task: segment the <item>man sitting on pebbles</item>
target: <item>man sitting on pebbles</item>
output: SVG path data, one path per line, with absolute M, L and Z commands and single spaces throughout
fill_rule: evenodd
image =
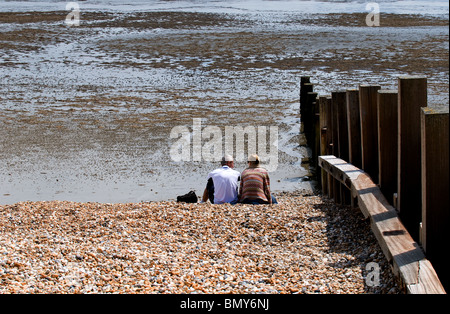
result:
M 238 190 L 239 186 L 238 182 L 240 179 L 240 173 L 234 169 L 234 162 L 233 157 L 229 155 L 225 155 L 222 159 L 221 163 L 222 167 L 215 170 L 209 173 L 207 178 L 208 182 L 203 194 L 202 202 L 207 202 L 208 198 L 212 204 L 220 204 L 227 203 L 236 204 L 238 200 Z
M 246 204 L 252 204 L 256 205 L 261 204 L 278 204 L 278 203 L 275 197 L 271 195 L 270 188 L 270 182 L 269 175 L 267 170 L 259 166 L 260 162 L 259 156 L 255 154 L 251 154 L 248 159 L 248 167 L 242 172 L 240 185 L 240 189 L 239 202 Z

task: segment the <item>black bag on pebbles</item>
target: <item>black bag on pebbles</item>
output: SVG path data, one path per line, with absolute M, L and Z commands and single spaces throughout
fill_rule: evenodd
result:
M 177 202 L 193 203 L 197 203 L 198 201 L 197 195 L 196 195 L 195 191 L 191 191 L 184 195 L 178 196 L 177 197 Z

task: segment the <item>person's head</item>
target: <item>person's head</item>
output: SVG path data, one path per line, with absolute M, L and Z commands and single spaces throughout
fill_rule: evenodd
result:
M 227 166 L 231 168 L 234 168 L 234 161 L 232 156 L 230 155 L 224 155 L 222 158 L 221 165 L 223 166 Z
M 248 157 L 248 163 L 249 167 L 254 168 L 258 167 L 260 162 L 259 156 L 255 154 L 253 154 Z

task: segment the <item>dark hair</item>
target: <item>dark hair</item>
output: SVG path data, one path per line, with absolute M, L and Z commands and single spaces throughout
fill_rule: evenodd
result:
M 225 165 L 229 162 L 233 162 L 233 157 L 229 155 L 224 155 L 226 156 L 223 156 L 221 161 L 221 165 Z

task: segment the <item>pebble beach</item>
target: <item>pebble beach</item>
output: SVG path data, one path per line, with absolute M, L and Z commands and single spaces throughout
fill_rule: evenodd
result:
M 61 202 L 23 202 L 0 207 L 0 293 L 67 294 L 79 293 L 156 294 L 319 294 L 402 293 L 369 225 L 357 208 L 339 207 L 318 195 L 280 194 L 278 205 L 231 205 L 191 204 L 171 202 L 132 203 L 124 204 Z M 378 285 L 366 284 L 369 263 L 377 263 L 380 270 Z

